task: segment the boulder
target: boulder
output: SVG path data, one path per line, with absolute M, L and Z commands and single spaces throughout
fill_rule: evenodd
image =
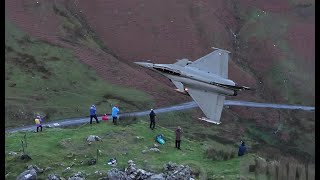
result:
M 68 180 L 85 180 L 85 178 L 82 172 L 78 172 L 68 178 Z
M 130 180 L 133 178 L 128 177 L 125 173 L 115 168 L 113 168 L 107 172 L 107 178 L 110 180 Z
M 36 170 L 32 169 L 31 170 L 27 170 L 23 172 L 18 176 L 16 180 L 35 180 L 37 179 L 37 175 Z
M 35 165 L 28 165 L 27 168 L 29 170 L 33 169 L 38 173 L 43 173 L 44 171 L 44 170 Z
M 187 166 L 181 165 L 177 165 L 174 163 L 169 162 L 166 166 L 165 170 L 167 170 L 167 173 L 166 171 L 165 176 L 166 180 L 183 179 L 188 179 L 193 178 L 192 173 L 192 171 L 190 167 L 186 165 Z
M 148 179 L 153 180 L 165 180 L 165 178 L 163 174 L 163 173 L 159 174 L 155 174 L 153 175 Z
M 53 174 L 49 174 L 48 176 L 48 180 L 61 180 L 61 178 L 57 175 Z
M 32 160 L 32 158 L 27 154 L 22 154 L 20 157 L 21 160 L 27 160 L 25 161 Z
M 150 147 L 149 152 L 159 152 L 161 151 L 157 148 L 151 148 Z
M 99 137 L 95 135 L 92 135 L 88 136 L 87 141 L 89 142 L 99 141 L 103 140 Z
M 93 158 L 93 159 L 88 160 L 87 163 L 89 165 L 95 165 L 96 163 L 96 159 Z
M 13 156 L 17 156 L 19 154 L 17 152 L 11 151 L 7 154 Z

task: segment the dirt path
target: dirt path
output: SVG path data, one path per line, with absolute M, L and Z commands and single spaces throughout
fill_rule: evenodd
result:
M 224 103 L 225 106 L 243 106 L 252 107 L 265 108 L 286 109 L 297 110 L 314 111 L 316 107 L 306 106 L 292 105 L 280 104 L 260 103 L 244 101 L 240 101 L 226 100 Z M 90 118 L 86 117 L 84 118 L 80 118 L 66 119 L 52 122 L 43 124 L 44 127 L 61 127 L 66 126 L 77 125 L 87 123 L 88 123 Z M 185 103 L 183 103 L 178 105 L 172 106 L 156 109 L 155 110 L 156 113 L 162 113 L 174 111 L 184 110 L 193 108 L 198 107 L 196 103 L 193 101 Z M 29 125 L 31 126 L 20 127 L 6 130 L 6 133 L 13 133 L 21 131 L 32 131 L 36 130 L 34 125 Z M 148 109 L 147 111 L 133 112 L 123 113 L 119 115 L 121 116 L 143 116 L 148 115 L 150 111 Z M 97 118 L 101 119 L 101 116 Z

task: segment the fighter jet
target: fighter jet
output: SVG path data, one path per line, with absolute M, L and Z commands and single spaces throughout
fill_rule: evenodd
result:
M 191 96 L 200 108 L 206 117 L 198 118 L 211 123 L 220 124 L 220 120 L 225 98 L 225 96 L 236 96 L 238 91 L 244 90 L 248 90 L 251 88 L 244 86 L 239 86 L 233 81 L 228 78 L 228 69 L 229 51 L 216 48 L 213 47 L 214 51 L 200 58 L 193 62 L 187 59 L 182 59 L 173 64 L 157 64 L 145 62 L 134 62 L 141 66 L 157 72 L 169 78 L 173 84 L 177 87 L 176 91 Z

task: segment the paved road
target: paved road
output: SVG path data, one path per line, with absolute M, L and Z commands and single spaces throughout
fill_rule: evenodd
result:
M 265 108 L 286 109 L 297 110 L 314 111 L 316 107 L 292 105 L 280 104 L 260 103 L 244 101 L 239 101 L 225 100 L 224 105 L 227 106 L 243 106 L 261 108 Z M 66 126 L 77 125 L 81 124 L 88 123 L 89 119 L 90 118 L 87 117 L 83 118 L 77 118 L 60 120 L 60 121 L 51 122 L 43 124 L 44 127 L 61 127 Z M 196 103 L 194 101 L 190 101 L 192 102 L 189 102 L 173 106 L 156 109 L 155 110 L 156 113 L 162 113 L 174 111 L 184 110 L 198 107 Z M 19 128 L 7 129 L 6 132 L 9 133 L 13 133 L 21 131 L 32 131 L 36 130 L 34 125 L 29 125 L 31 126 L 17 127 Z M 146 109 L 146 111 L 137 112 L 125 113 L 119 115 L 121 116 L 143 116 L 148 115 L 150 111 Z M 97 118 L 101 119 L 101 116 Z

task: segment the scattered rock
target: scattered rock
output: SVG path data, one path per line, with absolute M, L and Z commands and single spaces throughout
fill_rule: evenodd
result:
M 18 176 L 16 180 L 35 180 L 37 179 L 37 175 L 36 170 L 32 169 L 31 170 L 27 170 L 23 172 Z
M 129 160 L 128 162 L 128 166 L 129 167 L 125 168 L 125 172 L 123 172 L 115 168 L 111 169 L 107 174 L 108 174 L 107 178 L 112 180 L 119 179 L 127 180 L 128 179 L 139 179 L 158 180 L 167 180 L 184 179 L 193 180 L 194 177 L 193 177 L 191 169 L 189 166 L 180 165 L 170 162 L 164 166 L 165 173 L 156 174 L 137 168 L 135 163 L 131 160 Z
M 95 175 L 96 174 L 100 176 L 101 176 L 105 173 L 99 171 L 95 171 Z
M 149 152 L 159 152 L 161 151 L 157 148 L 151 148 L 150 147 Z
M 11 151 L 7 154 L 13 156 L 17 156 L 19 154 L 17 152 Z
M 70 166 L 69 168 L 68 166 L 66 169 L 65 168 L 63 172 L 67 172 L 71 170 Z
M 51 167 L 47 167 L 43 170 L 46 171 L 51 170 L 53 168 Z
M 73 158 L 75 156 L 73 155 L 75 154 L 71 153 L 67 155 L 67 158 Z
M 147 150 L 143 150 L 142 153 L 153 152 L 162 152 L 157 148 L 151 148 Z
M 85 178 L 82 172 L 78 172 L 74 174 L 74 175 L 69 177 L 68 180 L 85 180 Z
M 163 174 L 163 173 L 159 174 L 155 174 L 150 177 L 150 180 L 165 180 L 165 178 Z
M 145 139 L 143 137 L 137 136 L 136 135 L 136 139 Z
M 22 154 L 20 157 L 21 160 L 27 160 L 25 161 L 32 160 L 32 158 L 27 154 Z
M 88 160 L 87 163 L 89 165 L 95 165 L 96 163 L 96 159 L 93 158 L 93 159 Z
M 113 168 L 107 172 L 107 178 L 110 180 L 130 180 L 130 178 L 123 172 L 115 168 Z
M 92 135 L 88 136 L 87 141 L 89 142 L 99 141 L 103 140 L 99 137 L 95 135 Z
M 53 174 L 49 174 L 48 176 L 48 180 L 61 180 L 61 178 L 57 175 Z
M 192 175 L 192 171 L 190 167 L 186 165 L 187 166 L 182 165 L 178 165 L 174 163 L 170 162 L 169 163 L 165 165 L 165 169 L 167 172 L 166 171 L 165 176 L 166 180 L 183 179 L 188 179 L 193 178 Z
M 154 148 L 158 148 L 160 146 L 158 144 L 154 144 Z
M 43 173 L 44 171 L 44 170 L 35 165 L 28 165 L 27 168 L 29 170 L 33 169 L 38 173 Z

